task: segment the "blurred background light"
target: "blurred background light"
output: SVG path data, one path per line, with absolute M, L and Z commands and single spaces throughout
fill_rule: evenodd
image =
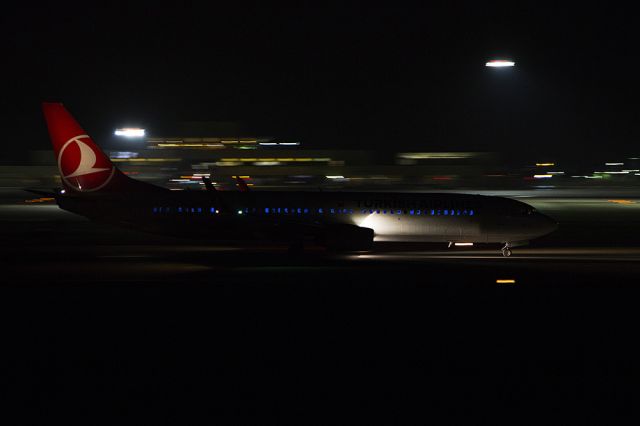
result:
M 145 129 L 139 128 L 122 128 L 114 130 L 115 135 L 130 138 L 144 137 L 145 135 Z
M 508 60 L 490 60 L 492 61 L 488 61 L 485 65 L 488 67 L 494 67 L 498 68 L 507 67 L 511 67 L 515 66 L 515 62 Z

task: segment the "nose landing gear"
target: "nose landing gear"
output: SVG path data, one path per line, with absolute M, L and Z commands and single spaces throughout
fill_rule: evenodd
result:
M 504 257 L 508 257 L 511 256 L 512 252 L 511 250 L 512 246 L 511 244 L 507 242 L 505 245 L 501 250 Z

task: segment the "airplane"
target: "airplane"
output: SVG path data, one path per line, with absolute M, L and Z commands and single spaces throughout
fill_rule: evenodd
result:
M 183 237 L 204 238 L 211 241 L 271 241 L 289 244 L 290 250 L 297 251 L 310 242 L 334 250 L 369 251 L 377 241 L 457 243 L 500 243 L 503 256 L 510 256 L 514 248 L 557 229 L 557 222 L 527 204 L 508 198 L 467 194 L 431 193 L 397 193 L 306 191 L 252 191 L 239 180 L 240 191 L 219 191 L 206 179 L 204 191 L 175 191 L 131 178 L 120 171 L 77 122 L 61 103 L 43 103 L 42 107 L 59 169 L 63 188 L 56 190 L 53 196 L 60 208 L 96 221 L 147 232 Z

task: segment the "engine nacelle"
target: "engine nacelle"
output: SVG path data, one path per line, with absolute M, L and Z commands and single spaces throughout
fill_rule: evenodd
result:
M 318 236 L 318 244 L 322 245 L 332 250 L 357 251 L 370 250 L 373 245 L 374 233 L 373 229 L 346 224 L 337 224 L 326 227 L 325 232 Z

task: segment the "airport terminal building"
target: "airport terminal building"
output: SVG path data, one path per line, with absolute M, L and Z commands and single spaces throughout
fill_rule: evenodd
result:
M 307 148 L 302 141 L 283 140 L 272 136 L 260 136 L 244 130 L 239 123 L 217 122 L 190 122 L 176 124 L 171 128 L 150 132 L 141 132 L 129 137 L 114 134 L 109 140 L 98 142 L 122 171 L 136 178 L 176 190 L 198 190 L 204 188 L 203 177 L 209 177 L 219 190 L 234 190 L 237 184 L 236 177 L 240 177 L 254 190 L 322 189 L 327 190 L 403 190 L 511 188 L 599 185 L 611 183 L 619 184 L 636 184 L 640 176 L 640 171 L 632 167 L 640 161 L 634 157 L 625 162 L 604 164 L 601 171 L 575 170 L 562 170 L 562 165 L 548 159 L 507 159 L 504 154 L 485 152 L 432 152 L 428 151 L 396 152 L 391 146 L 387 151 Z M 16 187 L 46 187 L 59 186 L 59 177 L 53 153 L 49 151 L 37 151 L 31 153 L 28 165 L 0 165 L 0 185 Z

